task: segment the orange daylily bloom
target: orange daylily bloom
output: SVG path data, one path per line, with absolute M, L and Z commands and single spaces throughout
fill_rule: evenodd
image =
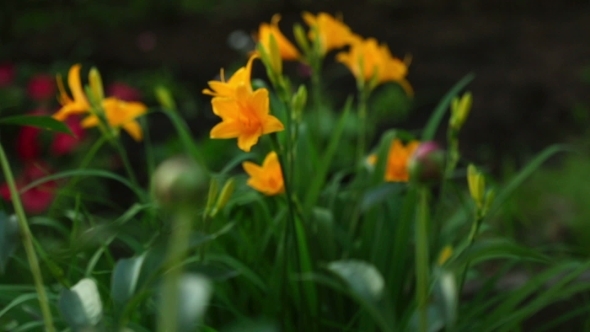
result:
M 246 66 L 240 68 L 226 81 L 225 81 L 223 69 L 221 71 L 221 81 L 210 81 L 208 82 L 210 89 L 204 89 L 201 93 L 217 97 L 228 97 L 235 98 L 237 85 L 245 85 L 249 91 L 252 91 L 251 82 L 251 69 L 254 59 L 258 58 L 258 54 L 252 54 L 249 59 Z
M 261 23 L 259 27 L 257 38 L 258 42 L 263 48 L 269 58 L 270 64 L 273 70 L 277 73 L 282 73 L 282 60 L 297 60 L 300 58 L 300 54 L 296 47 L 282 34 L 278 26 L 280 19 L 280 14 L 274 14 L 270 24 L 266 23 Z M 278 50 L 278 54 L 275 54 L 274 50 L 271 46 L 271 35 L 276 43 Z
M 405 147 L 399 139 L 395 139 L 391 145 L 388 155 L 388 158 L 385 173 L 385 181 L 392 182 L 405 182 L 409 181 L 409 175 L 408 164 L 411 157 L 420 144 L 420 141 L 410 141 Z
M 321 53 L 324 54 L 331 50 L 343 47 L 350 44 L 354 41 L 355 37 L 350 28 L 341 21 L 326 13 L 322 12 L 319 13 L 315 16 L 307 11 L 302 14 L 304 20 L 311 29 L 310 34 L 310 39 L 314 40 L 315 38 L 314 28 L 317 31 L 320 44 Z
M 409 161 L 413 154 L 420 144 L 420 141 L 410 141 L 405 147 L 399 139 L 395 139 L 392 143 L 389 150 L 384 179 L 389 182 L 405 182 L 409 181 L 409 172 L 408 167 Z M 372 154 L 367 157 L 367 163 L 374 166 L 377 162 L 377 154 Z
M 136 118 L 146 113 L 148 108 L 142 103 L 138 102 L 128 102 L 112 97 L 103 100 L 102 105 L 105 115 L 107 121 L 112 128 L 123 128 L 135 141 L 141 141 L 143 136 L 141 126 L 136 120 Z M 84 119 L 81 124 L 84 128 L 98 126 L 100 121 L 97 115 L 92 114 Z
M 70 69 L 68 75 L 68 85 L 72 93 L 72 98 L 66 93 L 61 76 L 62 75 L 58 75 L 57 80 L 57 85 L 60 93 L 58 100 L 62 106 L 53 116 L 57 120 L 62 121 L 71 115 L 83 113 L 89 111 L 90 107 L 82 86 L 80 76 L 81 64 L 75 64 Z
M 269 105 L 269 97 L 267 89 L 262 88 L 252 92 L 244 85 L 238 85 L 235 90 L 235 98 L 215 97 L 212 101 L 213 113 L 221 117 L 222 122 L 213 127 L 210 133 L 210 137 L 216 139 L 222 139 L 237 138 L 239 148 L 247 152 L 257 143 L 260 136 L 270 133 L 284 130 L 284 126 L 279 119 L 269 114 L 270 110 Z
M 127 102 L 113 97 L 100 100 L 101 107 L 104 112 L 104 115 L 110 127 L 118 129 L 122 127 L 125 130 L 137 141 L 142 140 L 142 131 L 140 125 L 135 119 L 147 112 L 147 108 L 143 103 L 135 102 Z M 58 76 L 58 85 L 60 93 L 59 100 L 62 105 L 61 109 L 52 116 L 56 119 L 62 121 L 71 115 L 83 113 L 92 113 L 91 108 L 81 82 L 80 76 L 81 64 L 75 64 L 70 69 L 68 75 L 68 84 L 72 93 L 73 99 L 69 97 L 64 88 L 60 77 Z M 81 126 L 87 128 L 99 125 L 100 121 L 99 117 L 95 114 L 91 114 L 82 121 Z M 102 91 L 102 85 L 98 79 L 99 85 L 94 87 Z M 91 88 L 93 85 L 92 76 L 91 79 Z
M 397 58 L 393 57 L 387 46 L 383 44 L 379 45 L 376 39 L 370 38 L 364 40 L 359 38 L 354 38 L 349 51 L 337 53 L 337 60 L 347 66 L 357 80 L 361 80 L 365 82 L 370 82 L 375 78 L 377 84 L 391 81 L 399 83 L 409 95 L 413 94 L 412 88 L 405 78 L 408 71 L 407 64 L 403 61 Z
M 277 153 L 273 151 L 266 156 L 261 166 L 255 164 L 251 162 L 246 162 L 242 163 L 243 168 L 250 177 L 247 182 L 249 186 L 269 196 L 284 193 L 284 180 L 280 164 Z

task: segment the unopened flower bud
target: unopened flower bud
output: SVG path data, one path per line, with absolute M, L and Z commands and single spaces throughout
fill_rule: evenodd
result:
M 155 88 L 155 94 L 158 101 L 163 108 L 168 111 L 172 111 L 176 110 L 176 105 L 172 96 L 169 90 L 165 87 L 160 85 Z
M 485 192 L 485 179 L 482 173 L 471 163 L 468 167 L 467 177 L 469 189 L 472 198 L 480 210 L 484 207 L 485 200 L 484 202 L 485 196 L 484 198 Z
M 421 143 L 415 151 L 410 159 L 408 166 L 411 180 L 419 182 L 429 182 L 438 180 L 442 177 L 445 161 L 445 153 L 439 146 L 437 143 L 430 141 Z
M 104 93 L 101 75 L 97 68 L 93 67 L 89 72 L 89 83 L 90 89 L 96 102 L 99 103 L 104 99 Z
M 165 207 L 174 207 L 194 205 L 207 187 L 207 178 L 206 174 L 200 165 L 193 160 L 187 157 L 175 157 L 167 160 L 160 164 L 154 173 L 152 180 L 152 185 L 153 193 L 158 203 Z

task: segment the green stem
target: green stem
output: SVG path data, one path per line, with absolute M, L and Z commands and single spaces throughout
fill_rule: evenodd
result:
M 30 231 L 26 217 L 10 167 L 4 149 L 0 143 L 0 163 L 8 185 L 11 194 L 11 198 L 15 212 L 17 216 L 22 240 L 24 246 L 28 261 L 34 280 L 46 332 L 54 332 L 55 330 L 49 305 L 48 298 L 46 293 L 38 260 L 33 243 L 33 236 Z
M 114 139 L 113 137 L 113 142 L 119 154 L 130 179 L 131 183 L 137 188 L 139 188 L 139 184 L 129 161 L 128 156 L 126 151 L 123 147 L 120 141 L 115 137 Z
M 358 125 L 359 133 L 358 131 L 357 152 L 357 165 L 359 165 L 358 170 L 362 169 L 366 146 L 367 126 L 367 102 L 369 93 L 365 87 L 364 84 L 360 84 L 358 90 L 359 94 L 358 107 Z
M 100 149 L 107 140 L 106 135 L 101 135 L 90 148 L 88 152 L 82 160 L 78 169 L 85 169 L 90 163 L 94 158 L 99 149 Z M 57 205 L 57 203 L 63 195 L 62 193 L 67 192 L 76 185 L 80 177 L 81 176 L 76 176 L 70 180 L 64 188 L 60 190 L 52 205 L 52 211 Z
M 170 240 L 166 263 L 170 268 L 165 275 L 162 288 L 162 299 L 157 331 L 162 332 L 172 332 L 178 330 L 177 326 L 179 290 L 179 283 L 182 272 L 182 267 L 181 263 L 186 253 L 188 247 L 193 213 L 192 209 L 182 208 L 175 214 L 172 232 Z
M 428 319 L 427 312 L 429 285 L 429 251 L 428 226 L 429 218 L 428 191 L 425 187 L 418 188 L 419 200 L 417 215 L 417 219 L 415 225 L 415 237 L 416 283 L 416 298 L 419 315 L 419 332 L 428 332 Z
M 483 219 L 483 215 L 481 213 L 478 209 L 473 223 L 471 229 L 468 239 L 468 244 L 465 250 L 469 249 L 474 243 L 480 228 Z M 458 291 L 461 295 L 463 288 L 467 275 L 468 271 L 470 267 L 470 261 L 467 262 L 461 274 L 459 282 L 459 286 Z

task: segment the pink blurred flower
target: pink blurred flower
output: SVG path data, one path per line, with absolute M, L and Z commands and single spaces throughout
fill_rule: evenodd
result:
M 29 97 L 35 100 L 40 101 L 45 100 L 51 98 L 55 95 L 56 86 L 54 77 L 50 75 L 44 74 L 40 74 L 33 77 L 28 83 L 27 90 Z
M 29 213 L 36 214 L 44 212 L 51 204 L 54 198 L 57 185 L 57 181 L 50 181 L 32 188 L 21 194 L 20 196 L 24 209 Z M 31 162 L 26 165 L 22 174 L 15 180 L 17 189 L 19 190 L 36 180 L 37 180 L 51 174 L 47 166 L 41 162 Z M 4 198 L 7 201 L 11 201 L 10 191 L 8 185 L 5 183 L 0 186 L 0 196 Z
M 54 138 L 51 144 L 50 151 L 55 155 L 59 156 L 70 153 L 78 146 L 80 142 L 85 136 L 85 132 L 80 123 L 80 119 L 75 116 L 69 116 L 65 122 L 65 123 L 69 128 L 74 136 L 62 133 L 57 133 Z
M 115 97 L 122 100 L 130 102 L 135 101 L 141 101 L 141 94 L 139 90 L 124 83 L 120 82 L 114 82 L 107 87 L 107 95 L 111 97 Z
M 0 63 L 0 88 L 5 87 L 11 84 L 13 81 L 15 77 L 16 73 L 15 66 L 11 63 Z

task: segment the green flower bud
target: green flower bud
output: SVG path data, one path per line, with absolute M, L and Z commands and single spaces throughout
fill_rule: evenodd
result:
M 153 194 L 157 202 L 163 206 L 171 208 L 178 207 L 193 206 L 204 193 L 207 187 L 208 180 L 206 174 L 200 165 L 190 158 L 181 156 L 168 159 L 159 165 L 152 177 L 152 188 Z

